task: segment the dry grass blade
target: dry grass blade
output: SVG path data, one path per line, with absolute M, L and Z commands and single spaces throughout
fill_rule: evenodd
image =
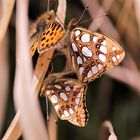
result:
M 8 58 L 8 39 L 7 34 L 4 39 L 3 39 L 1 43 L 2 45 L 0 53 L 0 81 L 2 81 L 0 87 L 0 129 L 1 131 L 4 120 L 6 108 L 7 95 L 8 91 L 7 93 L 8 83 L 9 75 L 8 71 L 9 73 L 8 69 L 9 71 Z
M 1 18 L 0 23 L 0 43 L 5 35 L 9 22 L 10 18 L 12 14 L 13 9 L 15 2 L 15 0 L 3 0 L 1 1 L 0 2 L 1 6 L 2 4 L 1 8 L 1 10 L 2 8 L 1 13 L 3 13 L 0 18 Z
M 33 95 L 33 91 L 31 87 L 32 75 L 32 71 L 31 58 L 29 58 L 28 53 L 28 48 L 27 50 L 28 42 L 28 0 L 23 0 L 25 1 L 17 1 L 16 6 L 17 13 L 16 16 L 16 43 L 17 47 L 16 52 L 16 70 L 14 88 L 14 93 L 16 109 L 21 111 L 20 112 L 20 122 L 22 126 L 23 130 L 23 135 L 25 139 L 37 140 L 40 139 L 48 139 L 47 131 L 46 131 L 45 127 L 41 114 L 38 101 L 36 97 Z M 38 130 L 35 128 L 39 127 L 40 129 Z
M 139 36 L 140 34 L 140 11 L 139 13 L 140 5 L 140 1 L 138 0 L 134 0 L 135 9 L 136 13 L 137 23 L 138 21 L 139 32 Z
M 114 132 L 113 127 L 110 121 L 105 121 L 102 125 L 100 132 L 100 135 L 99 140 L 117 140 L 117 138 Z
M 95 0 L 91 2 L 91 0 L 82 0 L 82 1 L 86 7 L 86 5 L 90 5 L 90 7 L 88 9 L 89 12 L 93 20 L 94 21 L 90 24 L 89 29 L 92 31 L 97 31 L 95 30 L 100 29 L 102 33 L 112 37 L 118 40 L 119 38 L 119 36 L 117 32 L 112 23 L 107 16 L 103 16 L 102 18 L 96 18 L 96 17 L 104 15 L 108 12 L 111 7 L 113 0 L 108 0 L 110 1 L 105 0 L 103 1 L 103 5 L 101 7 L 98 1 L 96 0 Z M 110 31 L 112 32 L 109 32 Z
M 36 94 L 36 96 L 40 88 L 42 81 L 44 78 L 46 72 L 48 68 L 50 62 L 50 58 L 52 57 L 54 50 L 51 50 L 47 52 L 42 55 L 38 59 L 34 74 L 33 80 L 32 85 L 33 83 L 33 91 L 37 91 L 35 92 Z M 15 119 L 13 119 L 13 121 L 7 131 L 3 139 L 5 139 L 5 138 L 10 140 L 11 139 L 14 137 L 17 138 L 21 135 L 22 130 L 22 126 L 21 128 L 19 121 L 20 117 L 20 110 L 18 110 L 18 111 L 15 117 L 17 118 Z M 57 10 L 58 15 L 62 22 L 64 22 L 65 18 L 66 10 L 66 1 L 62 1 L 60 0 L 59 3 L 58 12 Z M 60 16 L 59 13 L 62 13 Z M 63 14 L 62 12 L 63 9 Z M 26 134 L 28 133 L 27 131 Z M 31 94 L 30 92 L 29 94 Z M 17 130 L 18 128 L 18 132 Z M 45 132 L 45 129 L 44 130 Z
M 138 93 L 140 96 L 140 85 L 139 87 L 140 83 L 140 73 L 135 71 L 133 71 L 125 67 L 117 66 L 115 69 L 111 70 L 110 70 L 107 72 L 106 73 L 110 76 L 129 85 L 133 88 L 137 90 L 139 92 L 135 92 Z M 133 82 L 136 81 L 138 82 Z

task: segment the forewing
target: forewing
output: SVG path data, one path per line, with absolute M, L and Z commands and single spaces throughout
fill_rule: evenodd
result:
M 39 39 L 39 43 L 37 49 L 38 47 L 38 52 L 41 53 L 45 52 L 46 51 L 52 47 L 54 47 L 54 45 L 56 45 L 58 41 L 62 38 L 64 34 L 64 30 L 61 25 L 57 22 L 53 21 L 55 22 L 49 22 L 46 27 L 44 31 L 43 32 L 42 31 Z

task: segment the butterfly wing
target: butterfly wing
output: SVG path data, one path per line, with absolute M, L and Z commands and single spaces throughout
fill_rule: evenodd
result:
M 42 53 L 53 47 L 55 47 L 55 46 L 59 40 L 63 37 L 64 33 L 64 29 L 62 27 L 58 22 L 54 21 L 53 22 L 49 22 L 46 26 L 44 30 L 41 30 L 38 34 L 37 32 L 35 36 L 34 34 L 34 36 L 30 41 L 31 47 L 29 51 L 29 55 L 32 56 L 33 56 L 37 48 L 38 52 L 38 53 Z
M 111 38 L 109 38 L 105 36 L 95 32 L 94 35 L 100 38 L 103 38 L 103 40 L 100 40 L 103 42 L 100 44 L 100 48 L 99 49 L 103 52 L 104 52 L 104 48 L 102 48 L 101 44 L 108 49 L 107 65 L 107 68 L 111 68 L 117 65 L 123 60 L 125 56 L 125 52 L 121 46 L 114 40 Z
M 29 46 L 31 46 L 29 50 L 29 56 L 33 57 L 32 56 L 34 55 L 38 45 L 39 41 L 38 37 L 39 35 L 40 34 L 36 34 L 32 37 L 31 37 Z
M 93 33 L 85 29 L 81 28 L 75 28 L 71 33 L 70 37 L 69 58 L 73 68 L 77 73 L 79 78 L 82 82 L 90 82 L 101 75 L 102 73 L 106 71 L 106 69 L 111 68 L 119 64 L 123 59 L 125 55 L 124 51 L 118 43 L 111 39 L 105 36 L 95 32 L 96 33 Z
M 87 122 L 88 118 L 88 113 L 86 108 L 85 101 L 86 87 L 78 81 L 71 79 L 57 79 L 56 81 L 51 84 L 47 85 L 43 85 L 46 87 L 44 89 L 45 93 L 49 99 L 57 114 L 61 120 L 67 120 L 73 124 L 78 126 L 81 127 L 85 126 Z
M 64 30 L 60 24 L 58 22 L 54 21 L 55 22 L 49 22 L 46 27 L 44 31 L 40 33 L 42 34 L 40 35 L 39 39 L 39 43 L 37 47 L 38 51 L 38 53 L 42 53 L 46 51 L 52 47 L 53 45 L 53 48 L 55 44 L 56 45 L 58 41 L 62 38 L 64 34 Z

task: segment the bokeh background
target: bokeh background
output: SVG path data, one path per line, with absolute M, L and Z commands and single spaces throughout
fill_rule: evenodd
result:
M 113 126 L 115 133 L 119 140 L 140 140 L 140 1 L 138 0 L 67 0 L 66 26 L 70 20 L 70 19 L 74 18 L 78 19 L 80 17 L 86 6 L 90 6 L 89 7 L 82 18 L 80 26 L 106 35 L 113 38 L 120 43 L 126 52 L 126 56 L 123 62 L 117 67 L 106 73 L 99 78 L 92 82 L 88 85 L 87 98 L 87 106 L 89 113 L 89 121 L 85 128 L 79 128 L 73 125 L 66 121 L 62 121 L 58 120 L 57 125 L 57 133 L 58 140 L 95 140 L 99 139 L 101 124 L 106 120 L 110 120 Z M 4 62 L 8 64 L 5 70 L 0 73 L 0 76 L 5 75 L 7 76 L 8 82 L 0 81 L 1 85 L 7 85 L 6 91 L 0 91 L 5 93 L 1 95 L 1 100 L 4 99 L 2 105 L 3 109 L 2 114 L 3 112 L 2 126 L 0 131 L 1 133 L 1 138 L 5 133 L 15 115 L 15 108 L 13 98 L 13 87 L 15 72 L 15 18 L 16 10 L 14 6 L 14 10 L 11 18 L 6 37 L 5 37 L 7 41 L 3 42 L 7 44 L 8 48 L 3 48 L 0 54 L 5 54 L 8 53 L 8 58 L 0 56 L 0 64 Z M 29 15 L 31 24 L 39 15 L 47 10 L 47 0 L 29 0 Z M 59 56 L 57 55 L 52 61 L 53 68 L 53 72 L 59 72 L 65 70 L 66 59 L 63 55 Z M 46 111 L 45 98 L 39 97 L 42 113 L 45 120 L 46 116 Z M 57 1 L 50 1 L 51 9 L 56 10 L 57 6 Z M 38 55 L 36 54 L 33 59 L 35 65 Z M 83 24 L 82 21 L 87 21 Z M 4 67 L 1 64 L 0 68 Z M 20 139 L 24 139 L 21 136 Z

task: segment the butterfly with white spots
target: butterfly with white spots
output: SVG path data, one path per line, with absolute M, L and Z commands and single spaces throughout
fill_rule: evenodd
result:
M 101 34 L 94 32 L 93 33 L 83 28 L 75 28 L 70 32 L 69 43 L 69 51 L 68 58 L 72 67 L 73 70 L 77 73 L 79 80 L 85 83 L 88 83 L 98 77 L 108 69 L 113 67 L 117 65 L 124 59 L 125 53 L 123 49 L 117 42 L 112 39 L 105 36 Z
M 41 90 L 41 95 L 46 96 L 47 96 L 55 110 L 58 116 L 61 120 L 66 120 L 75 125 L 80 127 L 84 127 L 87 123 L 88 119 L 88 112 L 86 106 L 86 96 L 85 98 L 86 93 L 86 89 L 87 89 L 86 85 L 77 80 L 69 78 L 59 78 L 54 76 L 54 75 L 55 74 L 51 75 L 45 80 Z

